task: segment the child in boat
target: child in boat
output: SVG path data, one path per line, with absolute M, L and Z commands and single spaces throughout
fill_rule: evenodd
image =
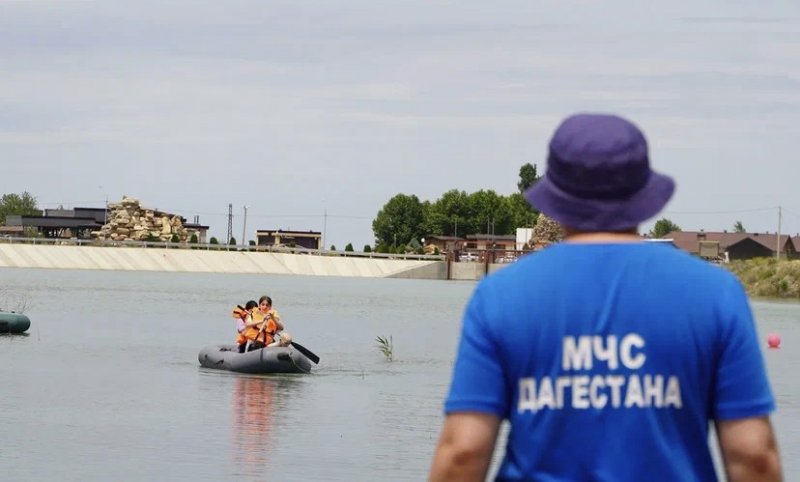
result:
M 244 353 L 248 340 L 255 340 L 258 335 L 262 320 L 255 321 L 253 314 L 258 305 L 254 300 L 249 300 L 243 309 L 239 304 L 233 311 L 233 317 L 237 319 L 237 336 L 236 341 L 239 353 Z
M 259 299 L 258 310 L 254 312 L 253 319 L 260 321 L 267 320 L 267 324 L 265 328 L 266 336 L 263 340 L 264 344 L 268 347 L 279 346 L 290 346 L 292 338 L 290 334 L 284 331 L 284 327 L 280 320 L 280 316 L 276 310 L 272 307 L 272 301 L 271 297 L 265 295 Z M 259 342 L 263 339 L 259 337 Z

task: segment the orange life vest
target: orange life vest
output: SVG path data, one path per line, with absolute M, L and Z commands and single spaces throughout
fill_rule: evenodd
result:
M 267 321 L 266 326 L 260 323 L 258 325 L 245 328 L 243 332 L 237 334 L 236 342 L 240 345 L 247 343 L 248 340 L 253 341 L 259 341 L 267 345 L 274 341 L 274 336 L 277 331 L 277 325 L 273 318 L 279 318 L 277 312 L 271 311 L 272 316 Z M 237 319 L 245 318 L 245 322 L 259 321 L 263 322 L 264 316 L 258 310 L 254 310 L 252 314 L 241 310 L 238 307 L 233 310 L 233 317 Z M 262 326 L 264 326 L 264 330 L 261 331 Z
M 277 325 L 275 320 L 280 320 L 280 315 L 274 310 L 270 310 L 266 315 L 270 315 L 264 328 L 264 330 L 258 338 L 258 340 L 263 342 L 266 346 L 274 342 L 274 336 L 277 332 Z M 253 320 L 263 322 L 265 316 L 257 309 L 253 311 Z M 258 335 L 259 331 L 263 325 L 259 324 L 254 336 Z

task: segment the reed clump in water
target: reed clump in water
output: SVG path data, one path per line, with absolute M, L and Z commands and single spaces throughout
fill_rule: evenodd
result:
M 376 336 L 377 345 L 378 349 L 382 352 L 386 359 L 390 362 L 393 360 L 393 347 L 392 338 L 391 334 L 388 338 L 380 336 Z

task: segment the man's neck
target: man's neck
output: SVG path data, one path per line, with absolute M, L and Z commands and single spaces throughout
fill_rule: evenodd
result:
M 564 228 L 565 233 L 564 242 L 573 243 L 615 243 L 638 242 L 642 241 L 642 238 L 635 229 L 623 232 L 591 232 L 579 231 L 568 228 Z

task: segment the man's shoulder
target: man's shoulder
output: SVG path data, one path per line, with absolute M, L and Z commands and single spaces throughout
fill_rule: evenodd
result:
M 601 245 L 585 246 L 572 246 L 555 245 L 538 252 L 527 254 L 514 263 L 488 276 L 484 281 L 492 285 L 501 285 L 518 283 L 522 280 L 533 283 L 537 279 L 541 279 L 548 283 L 555 279 L 571 275 L 584 275 L 593 269 L 607 269 L 617 263 L 621 266 L 631 262 L 639 263 L 654 275 L 658 273 L 668 276 L 673 275 L 684 279 L 689 278 L 697 280 L 706 279 L 713 283 L 728 282 L 737 282 L 736 278 L 729 270 L 674 247 L 647 243 L 637 243 L 626 246 L 618 244 L 609 249 L 602 249 Z M 593 259 L 602 260 L 605 268 L 599 268 Z

